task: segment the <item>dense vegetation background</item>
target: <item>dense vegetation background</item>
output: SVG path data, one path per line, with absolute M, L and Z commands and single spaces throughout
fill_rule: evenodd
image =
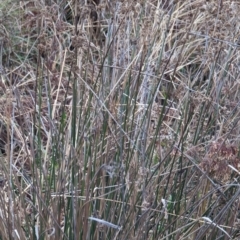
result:
M 240 74 L 240 1 L 204 0 L 121 0 L 31 0 L 27 1 L 11 0 L 1 0 L 0 5 L 0 189 L 0 239 L 143 239 L 240 239 L 240 160 L 239 156 Z

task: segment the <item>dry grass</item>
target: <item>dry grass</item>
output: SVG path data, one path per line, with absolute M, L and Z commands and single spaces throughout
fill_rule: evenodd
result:
M 240 84 L 239 79 L 240 66 L 239 62 L 240 8 L 238 1 L 204 0 L 186 1 L 162 0 L 128 1 L 106 0 L 72 1 L 33 0 L 27 1 L 3 0 L 0 4 L 0 157 L 0 239 L 202 239 L 239 239 L 240 211 L 239 109 Z

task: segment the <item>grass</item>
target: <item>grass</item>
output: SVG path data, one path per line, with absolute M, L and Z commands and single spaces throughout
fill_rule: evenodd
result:
M 0 3 L 0 151 L 0 239 L 196 239 L 239 239 L 240 186 L 239 181 L 240 170 L 239 149 L 239 47 L 238 10 L 240 6 L 237 1 L 158 1 L 154 0 L 134 1 L 84 1 L 80 4 L 76 1 L 11 1 L 5 0 Z

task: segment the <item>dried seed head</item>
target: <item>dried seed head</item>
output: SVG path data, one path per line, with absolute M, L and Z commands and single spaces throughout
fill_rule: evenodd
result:
M 238 150 L 235 146 L 231 145 L 228 146 L 225 142 L 224 142 L 220 140 L 219 141 L 213 142 L 210 147 L 209 151 L 207 155 L 201 163 L 200 165 L 201 169 L 208 173 L 208 174 L 216 180 L 222 182 L 222 183 L 226 183 L 231 180 L 233 172 L 229 165 L 233 166 L 233 167 L 239 171 L 240 169 L 240 160 L 238 157 Z

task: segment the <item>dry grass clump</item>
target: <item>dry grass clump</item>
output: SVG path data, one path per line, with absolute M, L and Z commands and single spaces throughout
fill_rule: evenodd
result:
M 239 174 L 240 170 L 239 149 L 239 35 L 239 14 L 240 4 L 236 1 L 197 0 L 193 1 L 117 1 L 97 0 L 79 1 L 11 1 L 5 0 L 0 3 L 0 145 L 1 154 L 0 177 L 0 239 L 239 239 Z

